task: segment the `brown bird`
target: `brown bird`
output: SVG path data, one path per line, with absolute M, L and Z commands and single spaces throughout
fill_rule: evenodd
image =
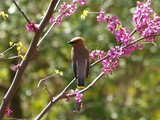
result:
M 72 61 L 72 65 L 75 77 L 78 79 L 78 84 L 77 88 L 83 88 L 85 87 L 84 80 L 88 77 L 89 71 L 90 62 L 89 61 L 89 51 L 86 46 L 84 42 L 84 39 L 81 37 L 77 37 L 73 38 L 71 41 L 67 42 L 72 45 L 71 55 Z

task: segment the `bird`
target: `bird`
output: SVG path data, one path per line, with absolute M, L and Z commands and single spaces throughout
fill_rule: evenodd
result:
M 85 85 L 84 80 L 88 78 L 90 64 L 89 59 L 89 51 L 84 42 L 85 41 L 84 38 L 80 37 L 75 37 L 69 41 L 69 42 L 67 43 L 72 45 L 71 56 L 72 62 L 72 66 L 74 73 L 75 77 L 78 79 L 78 83 L 77 88 L 81 89 L 85 87 Z

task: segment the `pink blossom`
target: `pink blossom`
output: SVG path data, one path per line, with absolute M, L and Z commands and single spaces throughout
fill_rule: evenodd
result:
M 122 29 L 121 27 L 120 30 L 116 31 L 115 33 L 117 42 L 123 44 L 121 45 L 125 45 L 129 43 L 135 39 L 131 36 L 130 35 L 131 32 L 130 31 L 125 29 L 125 28 Z
M 111 18 L 111 16 L 106 16 L 108 17 L 104 17 L 104 21 L 107 25 L 108 24 Z
M 32 32 L 33 32 L 40 29 L 38 24 L 35 24 L 34 21 L 31 21 L 31 23 L 27 23 L 26 26 L 27 31 Z
M 83 94 L 78 91 L 80 90 L 77 89 L 75 90 L 71 90 L 71 94 L 70 92 L 68 96 L 67 97 L 67 101 L 66 99 L 67 102 L 70 101 L 70 96 L 75 95 L 75 99 L 76 103 L 78 103 L 82 101 Z
M 115 48 L 110 48 L 110 50 L 108 52 L 109 57 L 112 61 L 112 59 L 118 60 L 121 56 L 122 54 L 123 56 L 123 52 L 121 47 L 119 46 L 115 46 Z
M 117 32 L 121 26 L 121 25 L 120 21 L 119 21 L 117 16 L 111 16 L 108 18 L 110 18 L 107 26 L 111 33 L 114 34 L 116 33 L 114 32 Z M 104 21 L 106 19 L 105 17 Z M 119 27 L 119 28 L 118 29 L 118 27 Z
M 76 3 L 79 3 L 81 7 L 82 6 L 84 5 L 88 2 L 85 0 L 72 0 L 70 4 L 69 4 L 65 2 L 63 2 L 60 9 L 59 10 L 59 16 L 56 18 L 52 16 L 50 19 L 50 23 L 56 23 L 58 26 L 59 29 L 61 26 L 61 24 L 64 18 L 70 16 L 75 13 L 75 12 L 77 8 Z
M 62 19 L 63 21 L 62 17 L 59 17 L 56 21 L 56 22 L 58 26 L 59 29 L 61 27 Z
M 49 21 L 51 24 L 55 22 L 55 18 L 56 17 L 52 16 Z
M 66 18 L 67 17 L 71 15 L 76 11 L 77 7 L 73 4 L 69 5 L 67 5 L 68 10 L 67 11 L 65 14 Z
M 137 49 L 138 49 L 137 45 L 138 47 L 138 44 L 133 44 L 127 47 L 123 48 L 123 55 L 126 56 L 130 56 L 132 52 L 133 52 Z
M 53 15 L 50 19 L 50 21 L 49 21 L 51 24 L 56 22 L 56 23 L 59 29 L 60 27 L 61 29 L 61 25 L 63 18 L 62 17 L 58 17 L 56 20 L 54 16 Z
M 96 50 L 91 52 L 90 55 L 92 59 L 93 57 L 93 59 L 97 57 L 98 59 L 99 60 L 103 58 L 107 55 L 109 56 L 105 59 L 101 61 L 102 67 L 102 71 L 106 73 L 107 76 L 108 73 L 112 74 L 114 68 L 115 69 L 116 69 L 118 65 L 118 61 L 121 56 L 123 55 L 123 51 L 121 47 L 117 46 L 115 48 L 111 48 L 108 52 L 108 53 L 103 52 L 105 51 Z
M 87 0 L 74 0 L 80 4 L 80 6 L 83 6 L 87 4 Z
M 91 52 L 90 55 L 92 59 L 96 58 L 96 56 L 99 60 L 100 59 L 107 55 L 104 51 L 99 50 L 95 50 Z
M 137 31 L 139 34 L 140 35 L 143 33 L 144 29 L 148 26 L 147 23 L 147 22 L 151 21 L 150 20 L 149 16 L 151 15 L 153 11 L 150 6 L 150 2 L 145 3 L 147 4 L 142 4 L 142 3 L 138 1 L 137 4 L 136 10 L 133 16 L 133 21 L 135 22 Z
M 73 90 L 71 91 L 71 95 L 75 95 L 75 101 L 74 112 L 79 111 L 80 111 L 80 109 L 82 106 L 82 100 L 83 94 L 78 91 L 80 90 L 76 89 L 75 91 Z
M 60 10 L 59 8 L 59 13 L 62 14 L 66 11 L 67 7 L 68 4 L 66 2 L 62 2 L 64 3 L 62 4 Z
M 70 102 L 70 96 L 67 96 L 66 102 Z
M 133 19 L 136 25 L 137 31 L 139 34 L 140 35 L 143 33 L 144 29 L 148 26 L 147 23 L 148 21 L 149 23 L 150 19 L 149 15 L 153 14 L 152 13 L 152 9 L 150 7 L 150 3 L 146 4 L 143 4 L 139 2 L 137 2 L 137 8 L 133 16 Z
M 104 18 L 104 12 L 102 11 L 100 11 L 99 15 L 97 17 L 97 21 L 101 23 L 103 22 Z
M 151 41 L 155 40 L 156 36 L 160 31 L 160 17 L 156 14 L 154 12 L 154 17 L 153 15 L 154 19 L 152 20 L 150 19 L 150 15 L 151 16 L 153 11 L 150 6 L 150 4 L 152 3 L 148 2 L 145 4 L 143 4 L 139 2 L 137 2 L 137 7 L 135 12 L 133 16 L 133 19 L 136 25 L 137 32 L 144 37 L 145 41 L 149 42 L 153 42 Z
M 18 62 L 18 64 L 13 66 L 11 69 L 11 70 L 16 71 L 19 67 L 20 69 L 20 64 Z
M 7 106 L 6 112 L 6 116 L 9 117 L 10 117 L 10 116 L 13 111 L 8 107 Z
M 83 94 L 79 92 L 77 92 L 75 98 L 76 103 L 80 103 L 82 100 Z
M 156 14 L 154 12 L 154 17 L 153 15 L 154 19 L 147 22 L 147 26 L 145 30 L 144 30 L 142 34 L 145 38 L 144 37 L 145 41 L 150 42 L 152 42 L 154 40 L 155 40 L 157 34 L 160 33 L 160 17 Z
M 103 68 L 102 69 L 103 72 L 106 72 L 107 75 L 109 71 L 110 74 L 112 74 L 113 69 L 116 69 L 118 65 L 118 62 L 120 58 L 123 54 L 122 48 L 118 46 L 114 47 L 116 48 L 112 48 L 109 50 L 107 55 L 109 56 L 107 59 L 102 61 Z
M 62 6 L 61 4 L 61 9 L 59 11 L 60 14 L 64 14 L 65 17 L 67 17 L 74 13 L 76 11 L 77 7 L 73 4 L 68 4 L 65 2 L 63 2 Z

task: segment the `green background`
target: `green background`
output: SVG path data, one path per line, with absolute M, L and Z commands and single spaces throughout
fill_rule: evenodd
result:
M 23 76 L 21 85 L 10 105 L 10 106 L 13 111 L 12 116 L 16 118 L 34 119 L 46 105 L 49 101 L 50 97 L 43 86 L 36 88 L 39 80 L 52 74 L 54 74 L 54 70 L 57 69 L 63 71 L 64 75 L 62 76 L 57 75 L 47 81 L 47 86 L 50 92 L 55 96 L 62 91 L 65 86 L 73 79 L 74 75 L 71 66 L 70 51 L 72 47 L 66 43 L 75 36 L 80 36 L 85 38 L 87 47 L 92 51 L 99 49 L 107 52 L 109 48 L 117 45 L 115 37 L 107 29 L 106 24 L 99 24 L 96 20 L 96 14 L 88 15 L 85 20 L 81 20 L 80 17 L 84 9 L 93 12 L 97 12 L 103 9 L 107 15 L 114 15 L 118 16 L 123 25 L 128 29 L 133 30 L 134 28 L 134 24 L 132 20 L 133 12 L 135 8 L 137 0 L 88 0 L 88 4 L 86 6 L 78 8 L 75 14 L 69 17 L 64 19 L 60 29 L 57 27 L 53 28 L 52 30 L 45 39 L 40 46 L 39 53 L 35 55 L 29 64 Z M 133 53 L 128 57 L 124 57 L 120 59 L 118 69 L 114 71 L 113 75 L 109 75 L 108 77 L 104 77 L 85 93 L 83 98 L 84 104 L 80 112 L 76 113 L 72 113 L 74 106 L 74 99 L 73 97 L 69 103 L 66 103 L 65 99 L 61 100 L 55 104 L 43 118 L 46 120 L 122 120 L 160 120 L 160 42 L 159 37 L 154 41 L 157 45 L 156 47 L 152 44 L 144 44 L 144 49 Z M 22 54 L 25 54 L 34 34 L 26 31 L 25 26 L 26 22 L 25 20 L 10 0 L 0 1 L 0 11 L 3 11 L 9 15 L 7 22 L 0 18 L 0 52 L 1 52 L 9 48 L 9 41 L 19 42 L 20 41 L 23 43 Z M 47 8 L 50 1 L 48 0 L 19 0 L 18 3 L 21 8 L 29 18 L 37 23 L 39 23 Z M 2 100 L 14 76 L 15 72 L 10 69 L 13 65 L 20 61 L 20 59 L 8 60 L 4 60 L 0 59 L 0 99 Z M 87 86 L 101 71 L 101 65 L 98 64 L 92 68 L 91 68 L 89 77 L 86 81 Z M 160 5 L 159 0 L 154 0 L 151 6 L 156 13 L 160 15 Z M 7 57 L 17 55 L 16 47 L 4 55 Z M 72 89 L 76 89 L 76 82 L 72 87 Z M 135 38 L 139 37 L 135 34 Z M 48 23 L 47 29 L 50 25 Z

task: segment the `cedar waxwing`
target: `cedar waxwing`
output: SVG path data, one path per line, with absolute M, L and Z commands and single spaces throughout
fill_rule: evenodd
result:
M 77 88 L 83 88 L 85 87 L 84 80 L 88 77 L 90 64 L 89 59 L 89 51 L 85 45 L 84 43 L 84 39 L 81 37 L 77 37 L 73 38 L 71 41 L 67 42 L 72 45 L 71 55 L 72 61 L 72 65 L 75 77 L 78 79 L 78 84 Z

